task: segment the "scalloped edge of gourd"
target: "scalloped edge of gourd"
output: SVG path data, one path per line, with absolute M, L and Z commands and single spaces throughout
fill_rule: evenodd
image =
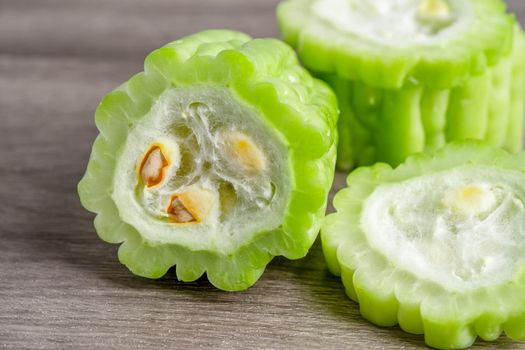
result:
M 448 292 L 435 283 L 418 279 L 410 272 L 395 267 L 382 255 L 368 246 L 365 235 L 359 227 L 362 204 L 378 184 L 406 179 L 452 168 L 466 162 L 525 172 L 525 152 L 514 155 L 477 141 L 453 142 L 431 155 L 422 153 L 411 156 L 401 165 L 394 169 L 383 162 L 373 166 L 360 168 L 350 174 L 347 179 L 348 186 L 335 195 L 334 204 L 337 212 L 327 216 L 321 230 L 323 250 L 329 270 L 334 274 L 341 277 L 348 297 L 359 303 L 362 316 L 379 326 L 393 326 L 397 324 L 408 333 L 424 334 L 426 343 L 432 347 L 444 349 L 465 348 L 471 345 L 478 336 L 487 341 L 496 340 L 504 331 L 511 339 L 525 339 L 525 265 L 512 282 L 479 289 L 470 293 Z
M 354 34 L 340 31 L 327 21 L 318 17 L 310 10 L 311 4 L 318 0 L 287 0 L 279 4 L 277 11 L 278 20 L 284 40 L 297 49 L 301 61 L 310 69 L 319 73 L 335 73 L 348 80 L 358 80 L 375 87 L 397 89 L 407 85 L 422 85 L 438 88 L 449 88 L 459 85 L 471 77 L 478 75 L 489 67 L 496 65 L 502 56 L 508 55 L 512 47 L 513 28 L 517 23 L 514 17 L 506 13 L 506 4 L 499 0 L 480 0 L 470 1 L 477 16 L 473 24 L 462 34 L 437 45 L 410 45 L 401 48 L 382 45 Z
M 198 33 L 170 43 L 148 55 L 145 61 L 144 72 L 136 74 L 128 81 L 104 97 L 96 111 L 95 120 L 100 133 L 94 143 L 86 173 L 78 185 L 79 195 L 84 208 L 96 213 L 95 226 L 100 239 L 112 243 L 122 243 L 118 251 L 119 260 L 135 274 L 150 278 L 160 278 L 175 264 L 178 280 L 193 281 L 206 273 L 210 282 L 220 289 L 233 291 L 246 289 L 256 282 L 273 256 L 282 255 L 291 259 L 303 257 L 307 253 L 318 233 L 327 202 L 327 194 L 333 180 L 337 135 L 335 126 L 337 119 L 337 103 L 332 91 L 323 82 L 313 79 L 303 68 L 299 67 L 295 53 L 286 44 L 274 39 L 252 39 L 245 34 L 226 30 L 211 30 Z M 187 86 L 193 84 L 205 84 L 228 87 L 238 100 L 256 109 L 263 120 L 270 125 L 288 143 L 292 190 L 282 225 L 276 230 L 255 234 L 251 242 L 232 252 L 193 251 L 188 247 L 146 240 L 132 227 L 121 220 L 117 208 L 111 198 L 113 172 L 119 150 L 125 141 L 129 128 L 149 111 L 156 98 L 165 90 L 173 86 Z

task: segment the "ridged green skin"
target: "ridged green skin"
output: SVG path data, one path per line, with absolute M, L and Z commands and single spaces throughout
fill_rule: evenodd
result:
M 473 344 L 477 336 L 488 341 L 497 339 L 503 330 L 511 339 L 525 339 L 525 266 L 512 281 L 473 290 L 469 292 L 447 291 L 443 286 L 425 279 L 419 279 L 410 271 L 401 269 L 376 250 L 370 247 L 360 222 L 364 203 L 379 185 L 390 183 L 398 183 L 421 176 L 436 173 L 467 164 L 519 171 L 525 175 L 525 153 L 511 155 L 506 151 L 492 147 L 480 141 L 456 141 L 433 153 L 422 153 L 410 156 L 404 163 L 395 169 L 384 163 L 357 169 L 347 177 L 348 186 L 335 195 L 334 203 L 337 213 L 328 215 L 322 228 L 321 235 L 324 253 L 330 272 L 341 277 L 348 297 L 359 303 L 362 316 L 379 326 L 393 326 L 397 324 L 407 333 L 424 334 L 426 343 L 433 347 L 443 349 L 465 348 Z
M 485 139 L 495 146 L 502 147 L 514 152 L 522 149 L 523 125 L 525 98 L 525 36 L 513 17 L 505 13 L 505 3 L 499 0 L 468 0 L 474 8 L 477 17 L 467 30 L 456 37 L 433 46 L 416 44 L 399 47 L 384 46 L 350 33 L 344 33 L 312 12 L 311 5 L 317 0 L 286 0 L 278 7 L 278 18 L 284 39 L 297 49 L 300 58 L 307 68 L 330 84 L 337 94 L 341 112 L 339 124 L 338 168 L 349 169 L 357 165 L 369 165 L 381 160 L 396 166 L 412 153 L 439 148 L 447 142 L 468 138 Z
M 154 51 L 146 58 L 144 71 L 104 97 L 97 110 L 95 118 L 100 134 L 95 141 L 86 173 L 78 186 L 81 202 L 86 209 L 96 213 L 95 227 L 100 238 L 111 243 L 122 243 L 118 252 L 119 259 L 135 274 L 150 278 L 160 278 L 175 264 L 178 280 L 194 281 L 205 273 L 212 284 L 221 289 L 231 291 L 246 289 L 256 282 L 271 259 L 279 254 L 291 259 L 304 257 L 319 232 L 320 219 L 325 213 L 328 192 L 332 182 L 335 164 L 337 107 L 335 96 L 325 84 L 312 78 L 298 63 L 295 53 L 286 44 L 274 39 L 253 40 L 245 34 L 224 30 L 212 30 L 198 33 L 176 41 Z M 115 165 L 129 131 L 150 109 L 162 92 L 171 88 L 197 85 L 227 87 L 240 102 L 255 109 L 267 125 L 271 126 L 288 144 L 288 156 L 292 187 L 283 222 L 273 231 L 256 233 L 251 241 L 232 252 L 210 251 L 196 251 L 191 247 L 146 240 L 136 229 L 120 218 L 118 209 L 111 197 Z

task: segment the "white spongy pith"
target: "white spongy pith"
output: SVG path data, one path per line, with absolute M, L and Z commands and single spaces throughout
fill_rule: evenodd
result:
M 450 8 L 450 18 L 448 24 L 437 27 L 428 20 L 422 20 L 417 12 L 422 0 L 373 0 L 368 1 L 358 0 L 318 0 L 313 3 L 312 11 L 317 15 L 331 24 L 341 31 L 351 33 L 372 41 L 383 44 L 397 46 L 402 46 L 414 44 L 432 44 L 449 39 L 461 34 L 468 26 L 472 16 L 470 4 L 465 0 L 446 2 Z
M 257 233 L 277 228 L 282 222 L 290 190 L 290 179 L 285 142 L 261 120 L 256 111 L 244 105 L 226 88 L 209 86 L 180 87 L 172 88 L 163 93 L 150 112 L 131 129 L 117 162 L 117 168 L 115 173 L 113 198 L 124 221 L 133 226 L 147 239 L 152 242 L 181 244 L 196 250 L 200 249 L 217 250 L 226 253 L 248 241 Z M 212 194 L 211 212 L 198 224 L 176 224 L 170 219 L 166 209 L 173 195 L 197 186 Z M 223 135 L 234 132 L 246 134 L 259 147 L 267 160 L 268 167 L 256 174 L 246 174 L 228 158 L 231 154 L 225 151 L 225 141 Z M 161 142 L 176 161 L 166 172 L 166 180 L 157 186 L 149 188 L 141 183 L 137 175 L 137 164 L 151 145 Z M 232 203 L 224 205 L 225 200 Z
M 410 272 L 421 279 L 438 283 L 448 290 L 463 291 L 502 283 L 514 279 L 525 261 L 525 177 L 522 172 L 490 168 L 466 166 L 416 178 L 399 183 L 380 185 L 364 203 L 360 225 L 371 247 L 381 253 L 395 266 Z M 483 194 L 480 205 L 460 205 L 460 210 L 452 203 L 450 194 L 470 186 L 477 186 Z

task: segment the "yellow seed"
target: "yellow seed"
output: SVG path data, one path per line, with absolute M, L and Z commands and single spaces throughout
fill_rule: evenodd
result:
M 240 167 L 242 171 L 253 175 L 261 172 L 265 170 L 267 166 L 267 161 L 265 156 L 261 149 L 257 145 L 249 136 L 241 132 L 235 131 L 223 135 L 226 147 L 226 152 L 230 159 Z
M 140 167 L 140 176 L 144 184 L 148 187 L 156 186 L 163 181 L 165 169 L 169 166 L 169 161 L 164 154 L 163 150 L 161 145 L 152 145 L 143 158 Z
M 492 208 L 496 202 L 496 197 L 493 191 L 489 188 L 485 188 L 475 185 L 471 185 L 450 191 L 446 194 L 443 200 L 443 204 L 456 214 L 459 214 L 465 216 L 477 215 L 486 212 Z
M 423 18 L 444 18 L 450 16 L 450 8 L 446 0 L 422 0 L 419 5 L 418 11 L 418 15 Z
M 476 201 L 482 198 L 484 191 L 480 188 L 476 186 L 468 186 L 464 188 L 463 188 L 461 192 L 463 198 L 466 200 L 472 201 L 472 200 Z

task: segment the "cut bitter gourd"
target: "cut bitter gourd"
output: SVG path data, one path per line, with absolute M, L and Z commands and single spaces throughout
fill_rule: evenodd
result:
M 333 92 L 323 82 L 315 80 L 300 66 L 292 49 L 282 42 L 272 39 L 253 40 L 242 33 L 218 30 L 199 33 L 171 43 L 153 52 L 145 60 L 145 70 L 103 98 L 95 117 L 100 134 L 95 141 L 86 173 L 78 187 L 82 205 L 97 214 L 94 227 L 105 242 L 122 243 L 118 253 L 120 261 L 137 275 L 153 278 L 162 277 L 171 266 L 176 265 L 177 277 L 183 281 L 194 281 L 205 273 L 212 284 L 224 290 L 242 290 L 256 282 L 273 256 L 282 255 L 289 258 L 298 258 L 305 255 L 316 237 L 325 208 L 335 166 L 337 105 Z
M 491 144 L 514 152 L 522 149 L 525 96 L 525 36 L 513 16 L 506 13 L 505 3 L 501 0 L 378 0 L 372 1 L 350 0 L 286 0 L 278 7 L 278 18 L 284 39 L 297 49 L 300 58 L 305 66 L 332 86 L 338 97 L 341 113 L 338 125 L 339 129 L 338 168 L 349 169 L 357 165 L 370 165 L 377 161 L 384 161 L 394 165 L 399 164 L 411 153 L 439 148 L 449 141 L 471 138 L 487 140 Z
M 413 155 L 395 169 L 384 163 L 357 169 L 347 177 L 348 187 L 336 194 L 334 202 L 337 213 L 327 216 L 321 234 L 323 249 L 329 269 L 333 274 L 340 275 L 348 296 L 360 304 L 361 314 L 370 321 L 381 326 L 398 325 L 407 332 L 424 335 L 427 345 L 443 349 L 462 348 L 470 346 L 478 336 L 485 340 L 496 340 L 503 331 L 512 339 L 525 339 L 525 153 L 512 154 L 479 141 L 457 141 L 436 152 Z

